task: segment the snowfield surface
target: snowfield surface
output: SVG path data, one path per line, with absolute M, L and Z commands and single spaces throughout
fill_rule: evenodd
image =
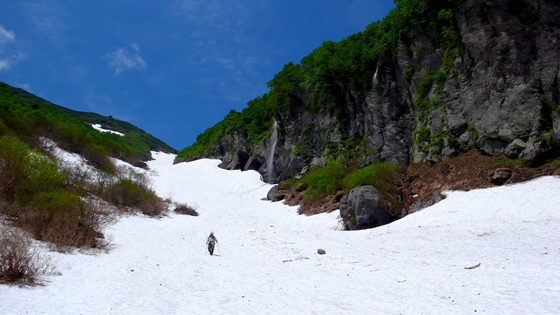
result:
M 309 217 L 297 215 L 297 208 L 263 200 L 271 186 L 262 182 L 259 173 L 221 170 L 216 160 L 202 160 L 172 165 L 173 155 L 153 153 L 155 160 L 148 163 L 154 187 L 160 196 L 196 206 L 200 215 L 196 217 L 171 214 L 161 219 L 132 216 L 125 217 L 105 231 L 113 237 L 114 248 L 107 254 L 52 254 L 62 275 L 47 275 L 44 286 L 28 287 L 0 285 L 0 314 L 481 314 L 560 314 L 560 178 L 544 177 L 524 184 L 465 192 L 448 192 L 448 198 L 431 207 L 379 228 L 352 232 L 338 230 L 338 212 Z M 217 256 L 209 256 L 204 242 L 212 230 L 218 239 Z M 319 248 L 326 250 L 326 255 L 316 254 Z

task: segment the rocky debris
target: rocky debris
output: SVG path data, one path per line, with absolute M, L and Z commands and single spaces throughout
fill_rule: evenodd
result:
M 303 196 L 302 194 L 298 196 L 300 198 L 298 202 L 299 205 L 298 214 L 302 214 L 311 215 L 321 213 L 329 213 L 333 211 L 339 210 L 340 206 L 340 200 L 344 197 L 344 193 L 340 192 L 332 196 L 327 196 L 323 198 L 317 200 L 311 201 L 306 201 L 302 202 Z M 290 200 L 288 197 L 286 204 L 294 205 L 293 201 L 298 199 Z
M 504 184 L 510 179 L 512 175 L 512 171 L 508 169 L 498 169 L 492 174 L 491 181 L 494 184 L 498 185 L 502 185 Z
M 447 197 L 446 196 L 439 192 L 434 192 L 432 195 L 427 198 L 418 198 L 421 199 L 417 201 L 410 206 L 407 210 L 408 214 L 416 212 L 431 206 L 445 199 Z
M 488 188 L 497 185 L 492 178 L 496 175 L 503 179 L 510 172 L 511 176 L 503 183 L 508 184 L 519 183 L 543 176 L 560 175 L 560 159 L 537 168 L 526 167 L 521 161 L 514 164 L 506 158 L 500 157 L 485 156 L 478 152 L 472 151 L 437 164 L 421 163 L 409 165 L 406 171 L 404 180 L 400 190 L 403 206 L 403 216 L 418 210 L 419 206 L 413 207 L 420 200 L 427 200 L 435 194 L 448 190 L 460 190 L 465 191 L 482 188 Z
M 394 218 L 390 213 L 391 204 L 381 196 L 381 194 L 374 186 L 366 185 L 367 186 L 354 187 L 349 193 L 347 198 L 343 198 L 340 202 L 340 213 L 346 230 L 355 230 L 371 228 L 383 225 L 388 223 Z

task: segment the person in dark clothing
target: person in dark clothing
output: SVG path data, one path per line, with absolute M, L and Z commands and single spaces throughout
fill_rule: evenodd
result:
M 215 237 L 213 232 L 211 232 L 207 240 L 208 250 L 211 256 L 212 254 L 213 256 L 214 248 L 215 245 L 218 241 L 216 237 Z

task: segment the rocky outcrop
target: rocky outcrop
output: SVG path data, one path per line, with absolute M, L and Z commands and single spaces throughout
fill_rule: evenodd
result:
M 292 108 L 290 113 L 279 118 L 279 135 L 274 157 L 274 170 L 271 182 L 278 182 L 303 172 L 308 166 L 326 163 L 326 157 L 336 158 L 353 151 L 362 166 L 378 160 L 401 164 L 445 161 L 457 155 L 474 149 L 491 156 L 504 155 L 512 159 L 523 158 L 527 165 L 537 166 L 552 156 L 557 156 L 560 145 L 560 82 L 560 2 L 552 0 L 467 0 L 462 3 L 454 14 L 460 41 L 452 45 L 444 41 L 444 24 L 429 30 L 418 29 L 409 43 L 401 42 L 396 52 L 390 50 L 380 51 L 372 91 L 353 91 L 350 86 L 340 85 L 338 98 L 342 113 L 334 113 L 328 106 L 312 112 L 305 107 L 311 95 L 304 94 L 298 95 L 299 105 Z M 257 170 L 262 174 L 266 174 L 266 159 L 270 150 L 269 138 L 257 144 L 252 144 L 242 132 L 232 131 L 212 147 L 212 157 L 221 158 L 228 169 Z
M 559 3 L 551 1 L 518 1 L 517 8 L 513 7 L 510 1 L 486 1 L 470 0 L 460 7 L 458 18 L 464 51 L 454 56 L 453 66 L 444 84 L 437 87 L 435 83 L 427 98 L 437 104 L 437 108 L 430 110 L 425 120 L 417 119 L 416 132 L 421 128 L 429 128 L 430 137 L 416 142 L 412 150 L 413 162 L 436 161 L 454 151 L 463 151 L 475 148 L 490 156 L 504 154 L 512 158 L 523 157 L 530 166 L 542 163 L 543 159 L 553 148 L 553 137 L 560 131 L 553 126 L 558 119 L 552 112 L 557 109 L 559 91 L 557 82 L 560 63 L 560 52 L 557 48 L 560 38 Z M 438 50 L 432 43 L 426 42 L 417 37 L 416 47 L 423 49 L 434 49 L 434 53 L 438 55 Z M 533 21 L 525 21 L 519 11 L 539 12 Z M 419 71 L 424 58 L 413 56 L 413 62 Z M 434 137 L 443 137 L 443 143 L 436 144 Z
M 353 188 L 347 198 L 343 198 L 340 203 L 340 214 L 343 221 L 345 230 L 352 230 L 372 228 L 389 223 L 393 218 L 390 212 L 391 207 L 390 203 L 386 201 L 377 189 L 370 185 Z

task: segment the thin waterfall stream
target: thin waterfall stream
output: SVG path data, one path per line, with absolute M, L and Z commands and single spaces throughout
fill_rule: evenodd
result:
M 267 178 L 268 183 L 272 183 L 273 179 L 272 177 L 274 172 L 274 159 L 275 149 L 277 144 L 278 130 L 277 132 L 278 126 L 276 119 L 273 124 L 273 131 L 270 140 L 270 149 L 266 164 Z

